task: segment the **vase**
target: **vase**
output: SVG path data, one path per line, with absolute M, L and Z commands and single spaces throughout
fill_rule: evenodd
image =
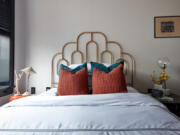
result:
M 165 90 L 164 93 L 165 96 L 169 96 L 171 93 L 170 89 L 163 89 Z

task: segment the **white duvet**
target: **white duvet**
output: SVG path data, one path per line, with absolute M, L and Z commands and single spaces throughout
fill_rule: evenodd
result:
M 47 135 L 180 135 L 180 122 L 177 117 L 169 113 L 165 106 L 158 102 L 154 99 L 146 95 L 138 93 L 122 93 L 118 94 L 89 95 L 69 96 L 32 96 L 15 100 L 7 104 L 0 108 L 0 135 L 40 135 L 38 134 Z

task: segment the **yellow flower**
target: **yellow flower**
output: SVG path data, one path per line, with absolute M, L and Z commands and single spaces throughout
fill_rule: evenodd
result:
M 163 71 L 159 73 L 159 76 L 157 76 L 157 81 L 155 75 L 155 70 L 152 70 L 152 73 L 149 75 L 151 79 L 155 84 L 156 81 L 157 84 L 161 84 L 170 78 L 170 76 L 169 76 Z
M 161 82 L 161 80 L 158 79 L 157 82 L 159 85 Z
M 161 74 L 165 74 L 165 72 L 161 72 Z
M 160 74 L 160 77 L 163 78 L 165 76 L 162 74 Z
M 160 76 L 158 76 L 159 81 L 162 77 Z
M 154 78 L 152 74 L 150 74 L 150 77 L 153 82 L 154 80 Z

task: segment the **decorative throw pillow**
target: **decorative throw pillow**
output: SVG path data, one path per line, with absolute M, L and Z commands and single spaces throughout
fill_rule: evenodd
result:
M 79 64 L 81 65 L 74 67 L 76 68 L 71 68 L 62 64 L 60 66 L 58 74 L 60 77 L 61 69 L 65 69 L 74 73 L 75 73 L 85 67 L 87 70 L 87 63 L 83 63 L 85 64 Z
M 71 71 L 65 70 L 67 69 L 62 68 L 61 71 L 58 84 L 58 90 L 57 88 L 58 95 L 75 95 L 84 94 L 88 94 L 88 74 L 85 67 L 83 68 L 75 73 L 74 73 Z
M 112 64 L 109 66 L 108 67 L 103 64 L 94 62 L 91 62 L 91 72 L 93 72 L 94 68 L 98 69 L 107 73 L 111 72 L 114 68 L 118 67 L 120 64 L 124 65 L 124 60 L 121 60 L 121 61 L 114 64 Z M 122 65 L 122 67 L 123 67 L 123 66 Z
M 127 90 L 125 78 L 123 71 L 123 66 L 121 63 L 118 67 L 114 68 L 111 72 L 107 73 L 96 68 L 94 68 L 94 69 L 92 77 L 92 93 L 95 94 L 101 94 L 112 93 L 116 93 L 127 92 Z

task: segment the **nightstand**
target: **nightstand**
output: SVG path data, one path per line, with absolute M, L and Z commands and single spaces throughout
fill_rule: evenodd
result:
M 179 117 L 180 117 L 180 96 L 179 96 L 175 94 L 170 94 L 172 95 L 167 96 L 173 98 L 173 101 L 161 100 L 157 98 L 156 99 L 158 100 L 168 108 L 169 110 L 170 111 Z M 151 95 L 151 93 L 147 94 L 150 95 Z
M 7 101 L 10 102 L 17 99 L 26 97 L 28 96 L 24 96 L 21 94 L 16 96 L 14 95 L 10 96 L 9 100 Z
M 172 94 L 169 96 L 167 97 L 171 97 L 175 100 L 171 101 L 165 101 L 161 100 L 160 102 L 164 104 L 170 111 L 180 117 L 180 96 L 173 94 Z

